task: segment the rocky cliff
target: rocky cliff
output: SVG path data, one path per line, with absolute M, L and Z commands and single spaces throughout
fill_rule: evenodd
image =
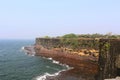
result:
M 71 44 L 69 43 L 67 44 L 63 43 L 64 39 L 54 38 L 36 38 L 36 44 L 41 45 L 44 47 L 49 49 L 59 47 L 57 48 L 62 47 L 72 48 Z M 77 38 L 77 45 L 79 45 L 75 48 L 80 49 L 89 49 L 87 48 L 92 49 L 99 49 L 99 39 L 83 38 L 79 38 L 78 40 Z M 70 40 L 70 39 L 69 38 L 69 40 Z M 71 42 L 72 42 L 72 41 L 71 40 Z
M 46 57 L 51 57 L 56 60 L 60 61 L 61 63 L 65 63 L 76 68 L 87 67 L 84 69 L 89 69 L 93 70 L 94 67 L 94 74 L 97 74 L 98 69 L 98 65 L 99 67 L 99 79 L 97 80 L 103 80 L 107 78 L 115 78 L 116 76 L 120 76 L 120 40 L 118 39 L 99 39 L 101 40 L 95 39 L 78 39 L 77 41 L 77 45 L 76 49 L 73 48 L 71 44 L 63 44 L 61 41 L 61 39 L 51 39 L 41 38 L 37 38 L 35 47 L 36 55 L 38 55 Z M 99 58 L 98 63 L 99 61 L 99 66 L 98 64 L 94 62 Z M 92 67 L 92 68 L 89 66 L 87 65 L 91 65 Z
M 100 77 L 100 80 L 102 80 L 106 78 L 115 78 L 116 76 L 120 76 L 120 40 L 118 39 L 101 39 L 100 42 L 99 50 L 100 48 L 99 52 L 100 50 L 99 61 L 99 69 L 100 69 L 99 71 L 100 75 L 99 73 Z
M 95 77 L 98 72 L 98 66 L 97 62 L 98 58 L 92 55 L 89 54 L 95 53 L 97 54 L 98 52 L 97 50 L 97 53 L 95 48 L 99 47 L 98 46 L 94 48 L 95 43 L 94 40 L 90 40 L 90 42 L 87 38 L 84 42 L 84 38 L 83 40 L 78 40 L 80 41 L 79 44 L 80 45 L 76 50 L 72 49 L 71 45 L 62 44 L 60 39 L 51 39 L 37 38 L 36 40 L 35 49 L 36 55 L 43 56 L 41 57 L 51 58 L 58 61 L 63 64 L 66 64 L 72 67 L 73 67 L 75 68 L 71 70 L 69 70 L 73 72 L 69 73 L 66 72 L 65 74 L 61 74 L 62 76 L 68 74 L 66 75 L 73 76 L 70 74 L 74 72 L 76 77 L 80 77 L 80 76 L 84 77 L 85 80 L 95 80 Z M 79 79 L 80 78 L 76 79 L 79 80 Z M 64 80 L 63 78 L 62 80 Z

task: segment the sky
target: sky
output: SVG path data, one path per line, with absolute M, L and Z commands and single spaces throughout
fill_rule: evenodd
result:
M 105 34 L 109 32 L 111 32 L 114 34 L 120 34 L 120 0 L 0 0 L 0 39 L 33 39 L 37 37 L 50 36 L 59 36 L 70 33 L 81 34 L 91 34 L 96 33 Z

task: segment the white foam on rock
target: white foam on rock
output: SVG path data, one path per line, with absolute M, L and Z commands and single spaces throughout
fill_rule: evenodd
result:
M 51 76 L 55 76 L 59 75 L 60 72 L 65 71 L 72 69 L 74 68 L 72 67 L 67 66 L 69 65 L 58 63 L 60 62 L 52 59 L 53 58 L 48 58 L 42 57 L 49 60 L 53 60 L 51 61 L 55 64 L 58 64 L 62 66 L 64 66 L 68 69 L 64 69 L 53 74 L 45 73 L 44 75 L 38 76 L 34 79 L 37 80 L 46 80 L 46 78 L 50 76 L 51 78 Z M 48 65 L 47 67 L 49 67 Z
M 60 64 L 59 61 L 57 61 L 53 60 L 53 63 L 58 64 Z
M 32 48 L 31 49 L 30 51 L 25 49 L 24 45 L 21 49 L 21 50 L 25 52 L 26 55 L 35 56 L 36 53 L 35 52 L 33 48 L 35 46 L 27 46 Z
M 52 60 L 52 63 L 62 65 L 60 66 L 64 66 L 68 69 L 73 69 L 73 67 L 68 66 L 70 65 L 60 63 L 59 61 L 54 60 L 51 58 L 42 57 L 42 58 L 50 60 Z
M 103 79 L 106 80 L 120 80 L 120 77 L 115 77 L 117 78 L 107 79 Z
M 50 60 L 54 60 L 52 58 L 48 58 Z
M 45 79 L 49 76 L 50 77 L 59 75 L 60 72 L 65 71 L 67 70 L 62 70 L 58 72 L 53 74 L 45 73 L 44 75 L 36 77 L 35 80 L 47 80 Z
M 20 49 L 23 50 L 24 50 L 24 46 Z

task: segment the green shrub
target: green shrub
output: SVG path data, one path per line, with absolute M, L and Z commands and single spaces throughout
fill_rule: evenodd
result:
M 73 49 L 76 49 L 78 46 L 78 38 L 80 38 L 76 35 L 71 33 L 72 34 L 67 34 L 61 37 L 61 44 L 68 46 L 69 46 Z

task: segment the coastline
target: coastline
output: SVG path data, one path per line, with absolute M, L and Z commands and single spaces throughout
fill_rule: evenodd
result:
M 75 54 L 71 54 L 65 53 L 59 51 L 49 50 L 45 48 L 41 47 L 39 48 L 37 47 L 36 49 L 36 46 L 27 46 L 29 47 L 24 47 L 24 48 L 26 51 L 26 53 L 31 54 L 35 52 L 37 53 L 34 55 L 43 57 L 48 58 L 52 58 L 52 59 L 60 62 L 60 64 L 66 64 L 70 66 L 71 67 L 73 67 L 73 69 L 69 69 L 64 71 L 59 72 L 59 74 L 54 76 L 46 76 L 46 79 L 43 80 L 57 80 L 55 79 L 60 80 L 97 80 L 95 79 L 98 72 L 98 67 L 97 63 L 94 59 L 93 57 L 83 56 L 79 56 Z

